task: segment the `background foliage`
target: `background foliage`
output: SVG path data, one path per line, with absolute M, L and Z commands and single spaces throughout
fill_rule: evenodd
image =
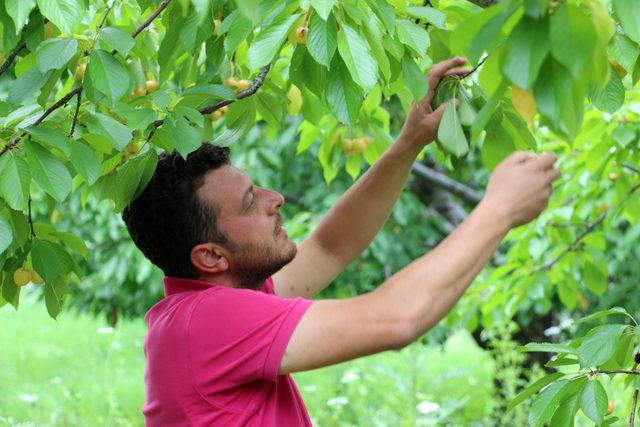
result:
M 464 102 L 458 111 L 449 108 L 435 143 L 425 150 L 389 221 L 371 246 L 321 297 L 346 297 L 369 290 L 438 243 L 478 202 L 493 166 L 515 149 L 556 152 L 563 175 L 548 209 L 533 224 L 511 231 L 495 256 L 448 318 L 424 339 L 432 344 L 444 343 L 450 330 L 465 327 L 501 366 L 494 380 L 501 397 L 483 417 L 496 425 L 528 418 L 529 411 L 518 406 L 505 416 L 506 403 L 534 376 L 528 367 L 548 361 L 543 352 L 517 356 L 515 342 L 565 341 L 576 350 L 590 329 L 573 320 L 618 305 L 637 318 L 640 308 L 635 297 L 639 274 L 640 159 L 638 139 L 640 56 L 640 11 L 631 0 L 505 0 L 498 2 L 443 0 L 426 2 L 369 0 L 320 1 L 82 0 L 6 0 L 0 7 L 0 262 L 2 266 L 0 303 L 19 307 L 22 292 L 41 296 L 51 317 L 57 317 L 64 305 L 105 315 L 112 326 L 122 317 L 139 317 L 162 296 L 161 274 L 132 246 L 117 214 L 147 184 L 159 151 L 176 149 L 185 156 L 204 140 L 232 146 L 234 164 L 246 170 L 258 184 L 279 190 L 288 198 L 283 209 L 289 235 L 300 241 L 355 178 L 384 152 L 400 129 L 410 103 L 427 91 L 423 74 L 432 63 L 456 54 L 467 56 L 474 70 L 462 80 L 448 80 L 438 92 L 438 101 L 454 97 Z M 605 346 L 637 351 L 638 342 L 630 327 L 627 340 L 602 341 Z M 15 271 L 27 272 L 28 287 L 16 286 Z M 634 370 L 627 354 L 618 367 Z M 604 322 L 630 325 L 632 321 L 604 318 Z M 598 363 L 580 368 L 604 369 Z

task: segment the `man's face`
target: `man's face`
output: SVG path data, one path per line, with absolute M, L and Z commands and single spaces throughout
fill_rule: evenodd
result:
M 256 289 L 260 287 L 265 279 L 279 270 L 293 259 L 296 253 L 296 245 L 288 237 L 286 231 L 282 226 L 282 219 L 279 213 L 280 206 L 285 202 L 279 193 L 253 185 L 252 181 L 246 174 L 230 165 L 225 165 L 206 174 L 204 184 L 197 192 L 201 201 L 215 204 L 219 209 L 216 226 L 230 239 L 226 247 L 228 253 L 229 271 L 235 278 L 239 287 Z

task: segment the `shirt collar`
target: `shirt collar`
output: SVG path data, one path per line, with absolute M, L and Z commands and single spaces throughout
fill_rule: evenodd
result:
M 191 291 L 199 291 L 208 289 L 213 287 L 222 286 L 213 282 L 196 279 L 179 278 L 175 277 L 165 276 L 163 281 L 164 285 L 164 292 L 165 296 L 168 296 L 182 292 Z

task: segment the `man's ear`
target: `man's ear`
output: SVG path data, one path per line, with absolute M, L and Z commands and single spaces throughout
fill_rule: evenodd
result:
M 229 267 L 229 262 L 227 258 L 227 252 L 220 246 L 214 243 L 209 242 L 197 245 L 192 248 L 190 255 L 191 262 L 198 271 L 205 274 L 216 274 L 225 273 Z

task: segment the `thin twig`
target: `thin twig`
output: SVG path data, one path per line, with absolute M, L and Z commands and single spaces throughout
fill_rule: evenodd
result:
M 630 427 L 634 427 L 635 423 L 635 412 L 636 410 L 638 397 L 639 391 L 638 389 L 635 389 L 634 393 L 632 410 L 629 421 L 629 425 Z
M 471 70 L 460 77 L 462 79 L 464 79 L 475 72 L 487 59 L 489 55 L 485 55 Z
M 586 227 L 590 224 L 587 222 L 550 222 L 546 225 L 558 228 L 581 227 Z
M 154 19 L 167 7 L 172 0 L 164 0 L 157 9 L 153 12 L 151 16 L 138 27 L 136 29 L 131 35 L 134 38 L 144 29 L 149 26 Z
M 32 209 L 31 204 L 32 206 L 32 200 L 30 195 L 29 194 L 28 201 L 28 222 L 30 227 L 31 237 L 35 237 L 36 236 L 33 224 L 32 213 Z
M 640 169 L 637 168 L 631 165 L 627 164 L 623 164 L 622 167 L 626 168 L 638 174 L 640 174 Z
M 107 10 L 101 20 L 101 21 L 98 26 L 97 29 L 96 33 L 99 33 L 105 23 L 109 13 L 113 6 L 115 2 L 111 2 L 113 3 L 111 5 L 107 7 Z
M 261 68 L 259 75 L 254 80 L 249 88 L 243 91 L 239 92 L 234 100 L 229 99 L 220 101 L 217 103 L 203 108 L 198 111 L 202 114 L 209 114 L 219 109 L 236 101 L 250 96 L 256 93 L 263 84 L 266 76 L 270 68 L 270 63 Z M 160 119 L 153 122 L 156 128 L 162 125 L 165 121 L 165 119 Z
M 593 370 L 589 372 L 590 375 L 601 374 L 625 374 L 636 375 L 640 375 L 640 371 L 636 370 Z
M 17 46 L 11 53 L 0 67 L 0 75 L 1 75 L 8 69 L 15 58 L 19 53 L 20 51 L 26 47 L 26 42 L 23 42 Z
M 77 97 L 77 103 L 75 111 L 72 122 L 72 125 L 69 134 L 69 138 L 72 138 L 75 128 L 77 121 L 78 115 L 81 102 L 81 96 L 82 92 L 78 90 Z
M 609 209 L 601 214 L 598 218 L 593 221 L 588 223 L 585 230 L 580 233 L 564 250 L 553 259 L 545 264 L 533 270 L 533 272 L 544 269 L 549 270 L 554 265 L 567 253 L 574 249 L 582 240 L 588 234 L 593 231 L 596 226 L 603 222 L 607 215 L 609 211 Z

